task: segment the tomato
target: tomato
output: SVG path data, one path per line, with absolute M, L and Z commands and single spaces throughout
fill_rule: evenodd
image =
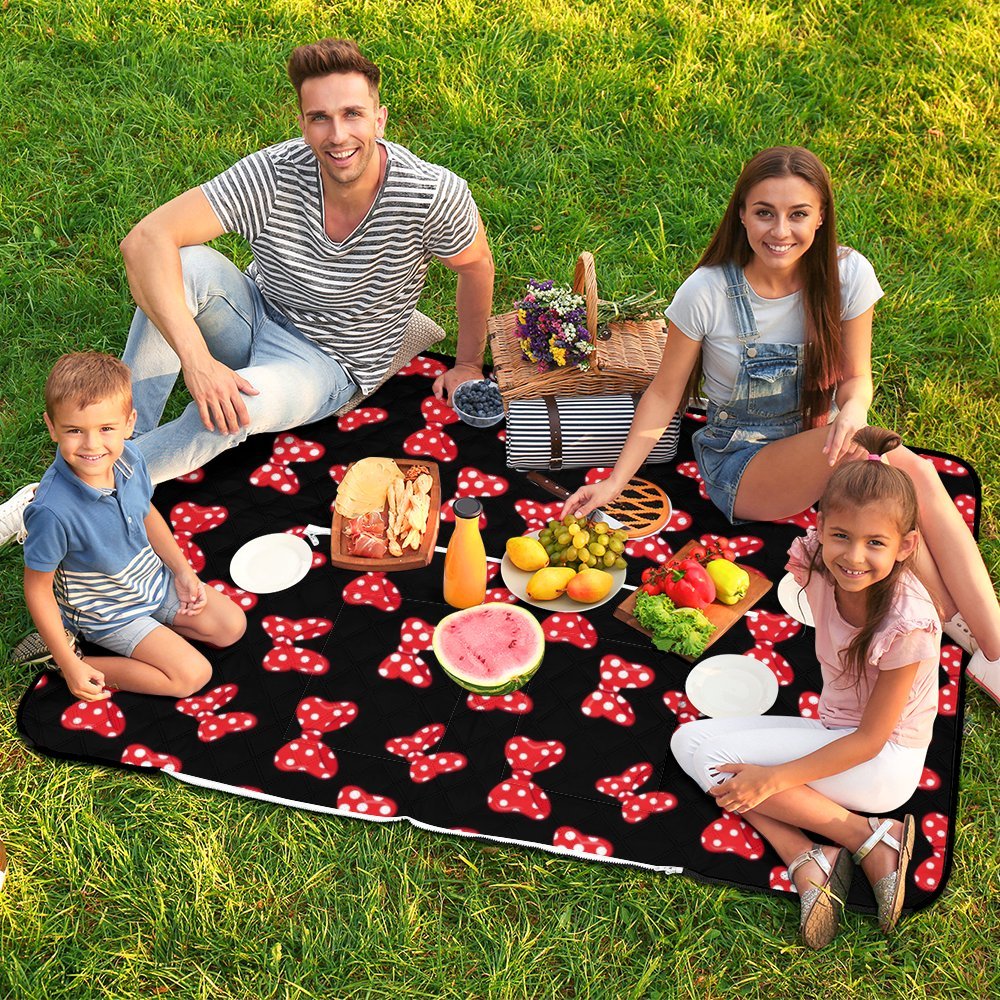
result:
M 655 596 L 662 593 L 662 589 L 659 583 L 651 582 L 644 582 L 640 589 L 648 595 Z
M 648 567 L 641 573 L 641 582 L 645 584 L 654 580 L 657 573 L 657 567 Z

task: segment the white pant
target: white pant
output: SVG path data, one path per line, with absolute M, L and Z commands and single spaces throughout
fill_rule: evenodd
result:
M 699 720 L 686 723 L 676 729 L 671 740 L 671 749 L 681 768 L 706 791 L 727 779 L 729 772 L 717 772 L 717 765 L 725 763 L 743 763 L 772 766 L 801 758 L 855 731 L 851 728 L 828 729 L 818 720 L 787 716 L 755 716 Z M 893 811 L 909 799 L 920 781 L 927 748 L 908 748 L 888 741 L 878 755 L 841 773 L 809 782 L 809 786 L 845 808 L 868 816 Z

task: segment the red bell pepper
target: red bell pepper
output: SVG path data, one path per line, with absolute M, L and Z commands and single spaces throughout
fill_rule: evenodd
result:
M 714 601 L 716 594 L 716 587 L 705 568 L 695 559 L 686 558 L 677 563 L 669 562 L 662 586 L 663 593 L 678 607 L 702 610 Z

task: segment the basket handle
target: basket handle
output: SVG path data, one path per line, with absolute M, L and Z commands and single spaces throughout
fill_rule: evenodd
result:
M 590 252 L 582 251 L 576 263 L 573 284 L 573 292 L 584 296 L 586 305 L 587 326 L 592 342 L 596 345 L 598 301 L 597 283 L 594 258 Z

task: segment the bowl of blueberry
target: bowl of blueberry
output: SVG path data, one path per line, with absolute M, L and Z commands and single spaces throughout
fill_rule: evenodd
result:
M 462 421 L 472 426 L 483 428 L 495 425 L 503 419 L 504 413 L 501 396 L 497 385 L 489 379 L 467 381 L 460 384 L 452 393 L 450 403 Z

